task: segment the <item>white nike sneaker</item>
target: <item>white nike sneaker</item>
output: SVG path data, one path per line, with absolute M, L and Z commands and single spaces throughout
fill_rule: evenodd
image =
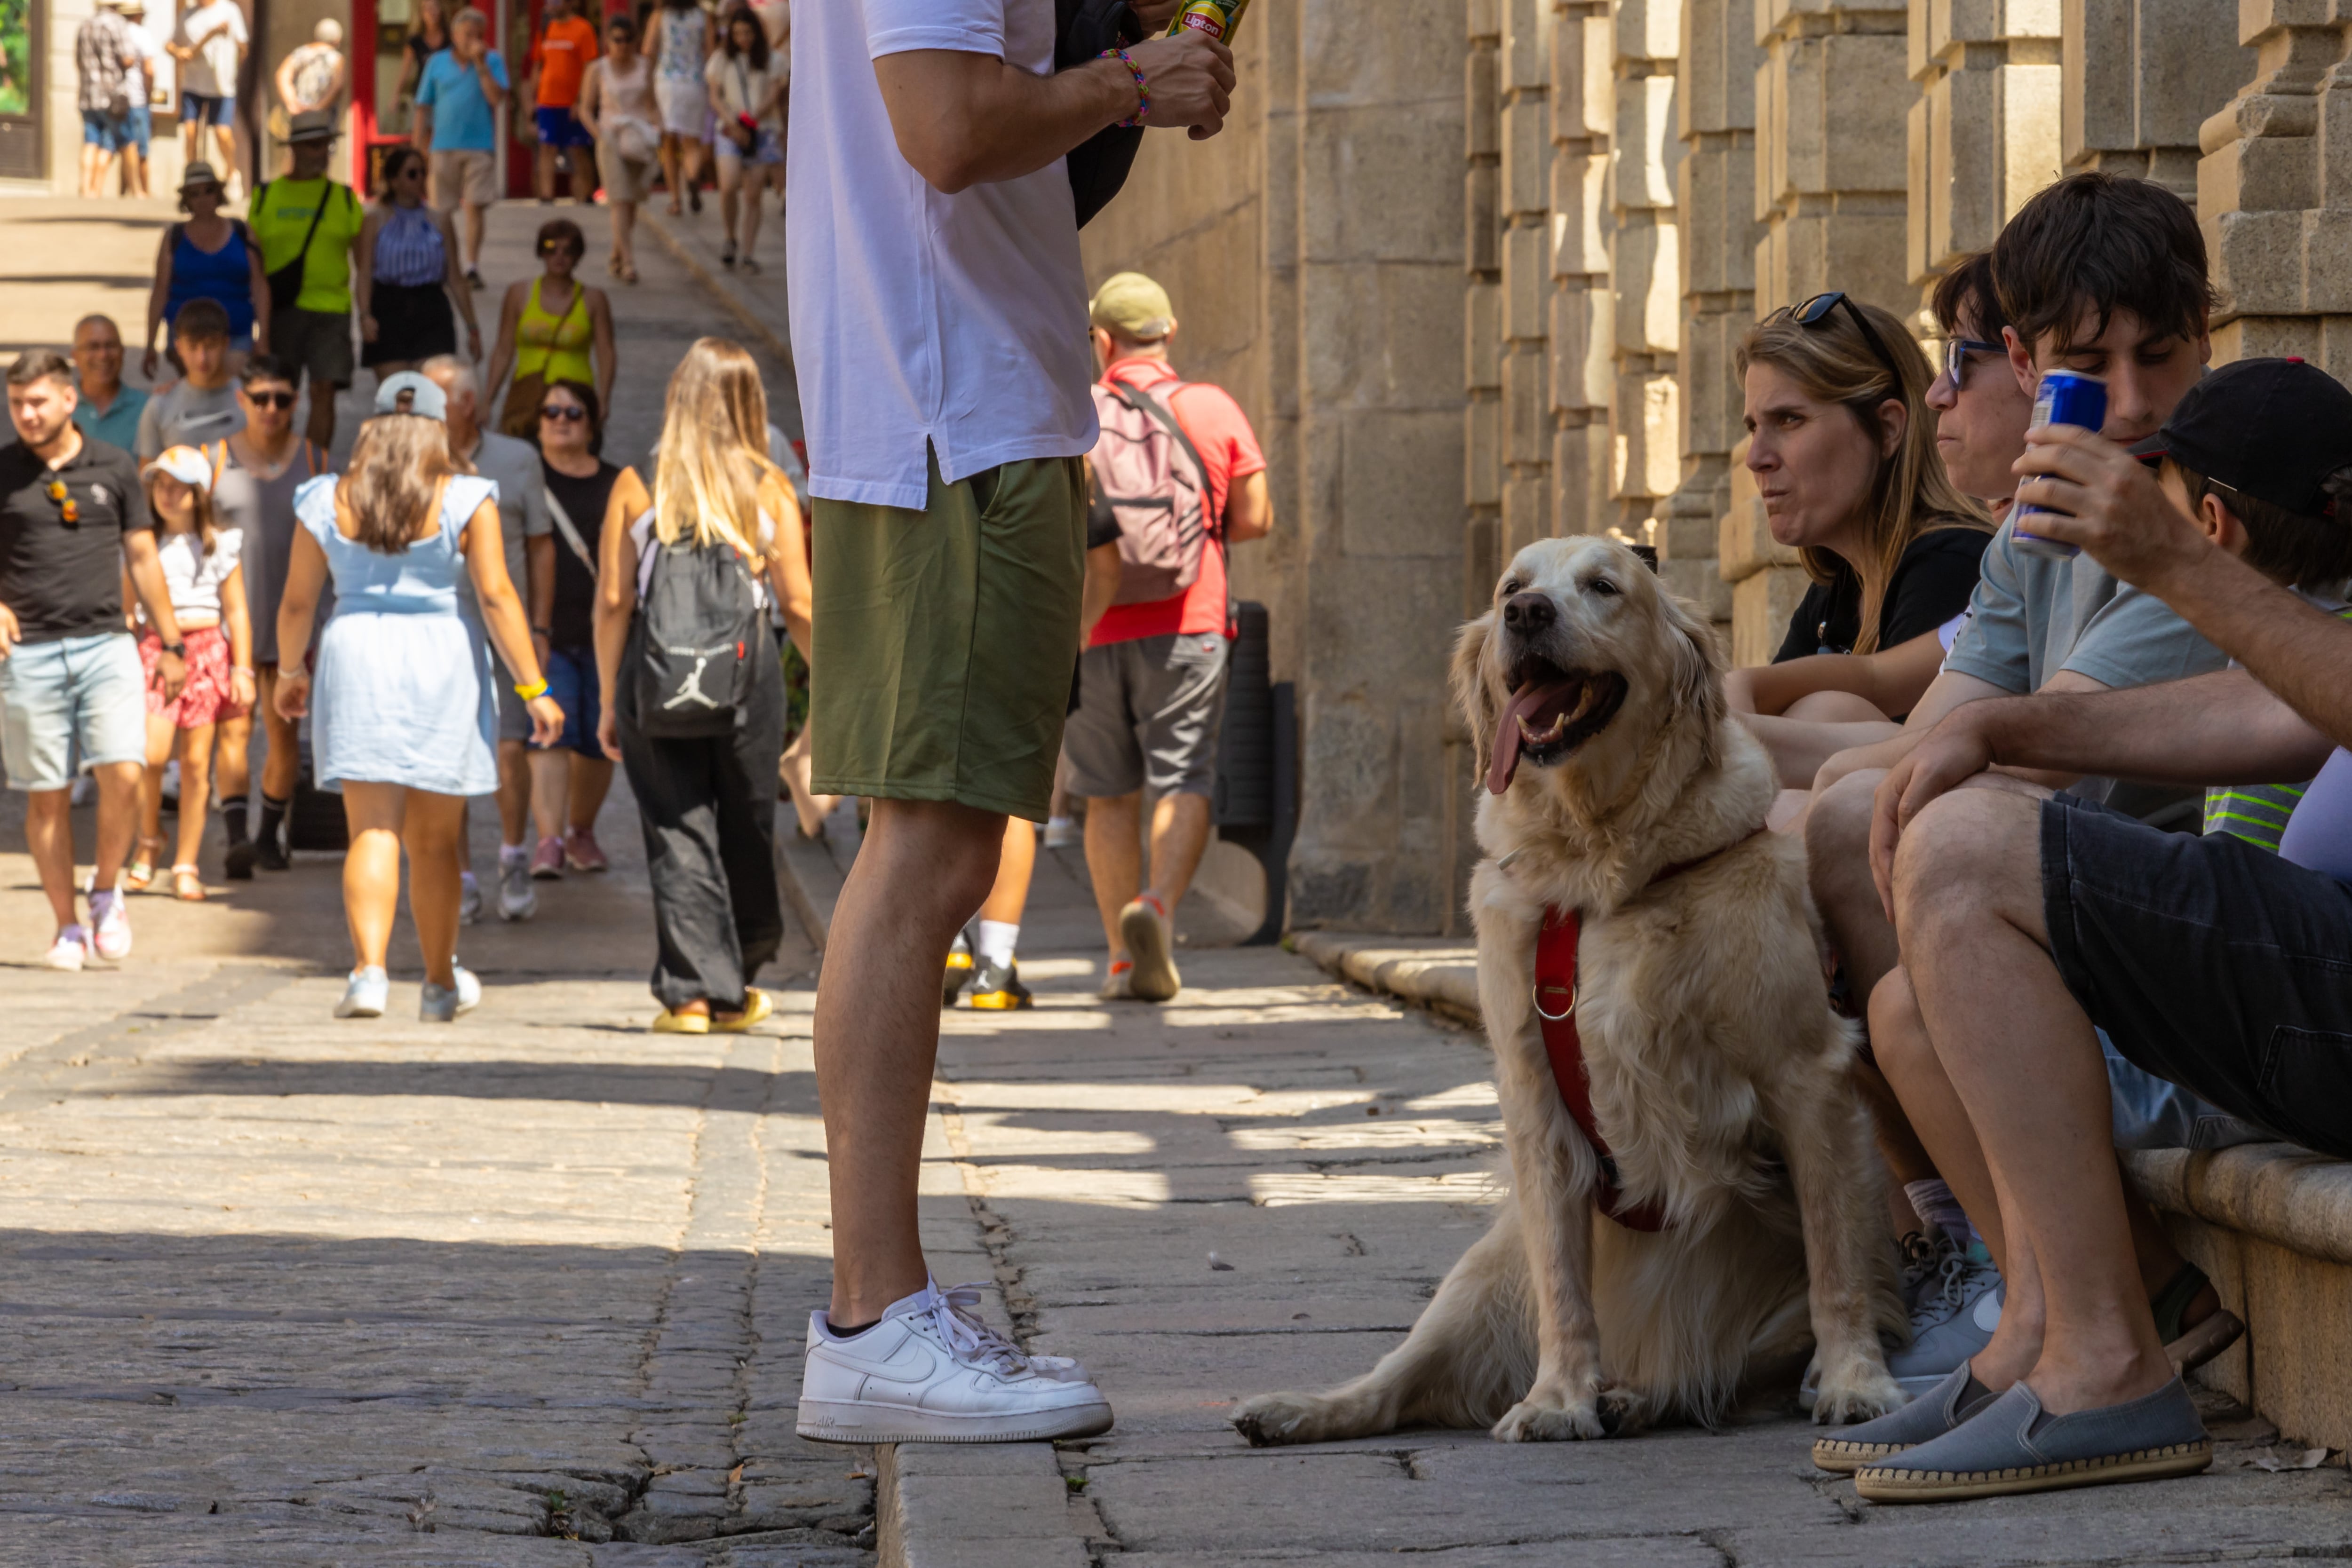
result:
M 805 1439 L 844 1443 L 1037 1441 L 1093 1436 L 1109 1429 L 1114 1417 L 1106 1398 L 1076 1362 L 1067 1358 L 1027 1355 L 986 1326 L 975 1313 L 982 1287 L 970 1283 L 941 1291 L 934 1283 L 892 1305 L 875 1326 L 849 1340 L 835 1337 L 824 1310 L 811 1314 L 797 1431 Z

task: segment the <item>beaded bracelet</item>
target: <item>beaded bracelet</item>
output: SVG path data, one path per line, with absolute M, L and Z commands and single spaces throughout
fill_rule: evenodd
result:
M 1139 96 L 1139 104 L 1132 115 L 1116 123 L 1121 128 L 1135 128 L 1144 124 L 1150 107 L 1148 82 L 1144 73 L 1134 63 L 1124 47 L 1114 47 L 1103 51 L 1097 58 L 1116 58 L 1132 76 Z

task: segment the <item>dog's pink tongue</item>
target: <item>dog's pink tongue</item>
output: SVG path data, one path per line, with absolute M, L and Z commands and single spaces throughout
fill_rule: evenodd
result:
M 1505 794 L 1515 774 L 1521 740 L 1520 718 L 1536 711 L 1559 694 L 1559 683 L 1528 684 L 1515 693 L 1499 720 L 1493 754 L 1486 782 L 1491 795 Z

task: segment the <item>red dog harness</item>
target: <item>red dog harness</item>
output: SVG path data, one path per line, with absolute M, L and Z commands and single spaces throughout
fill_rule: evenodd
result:
M 1601 1132 L 1592 1103 L 1590 1081 L 1575 1013 L 1581 923 L 1580 911 L 1548 906 L 1537 939 L 1533 999 L 1545 1048 L 1563 1104 L 1594 1151 L 1600 1167 L 1593 1197 L 1602 1213 L 1631 1230 L 1654 1233 L 1668 1228 L 1664 1204 L 1656 1199 L 1626 1208 L 1613 1157 Z M 1752 833 L 1720 851 L 1664 868 L 1646 884 L 1650 887 L 1693 868 L 1756 835 Z

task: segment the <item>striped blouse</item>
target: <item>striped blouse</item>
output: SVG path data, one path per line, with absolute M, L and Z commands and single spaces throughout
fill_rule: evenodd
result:
M 411 287 L 442 283 L 446 275 L 446 248 L 431 211 L 421 204 L 415 207 L 392 206 L 389 217 L 376 234 L 373 274 L 376 281 Z

